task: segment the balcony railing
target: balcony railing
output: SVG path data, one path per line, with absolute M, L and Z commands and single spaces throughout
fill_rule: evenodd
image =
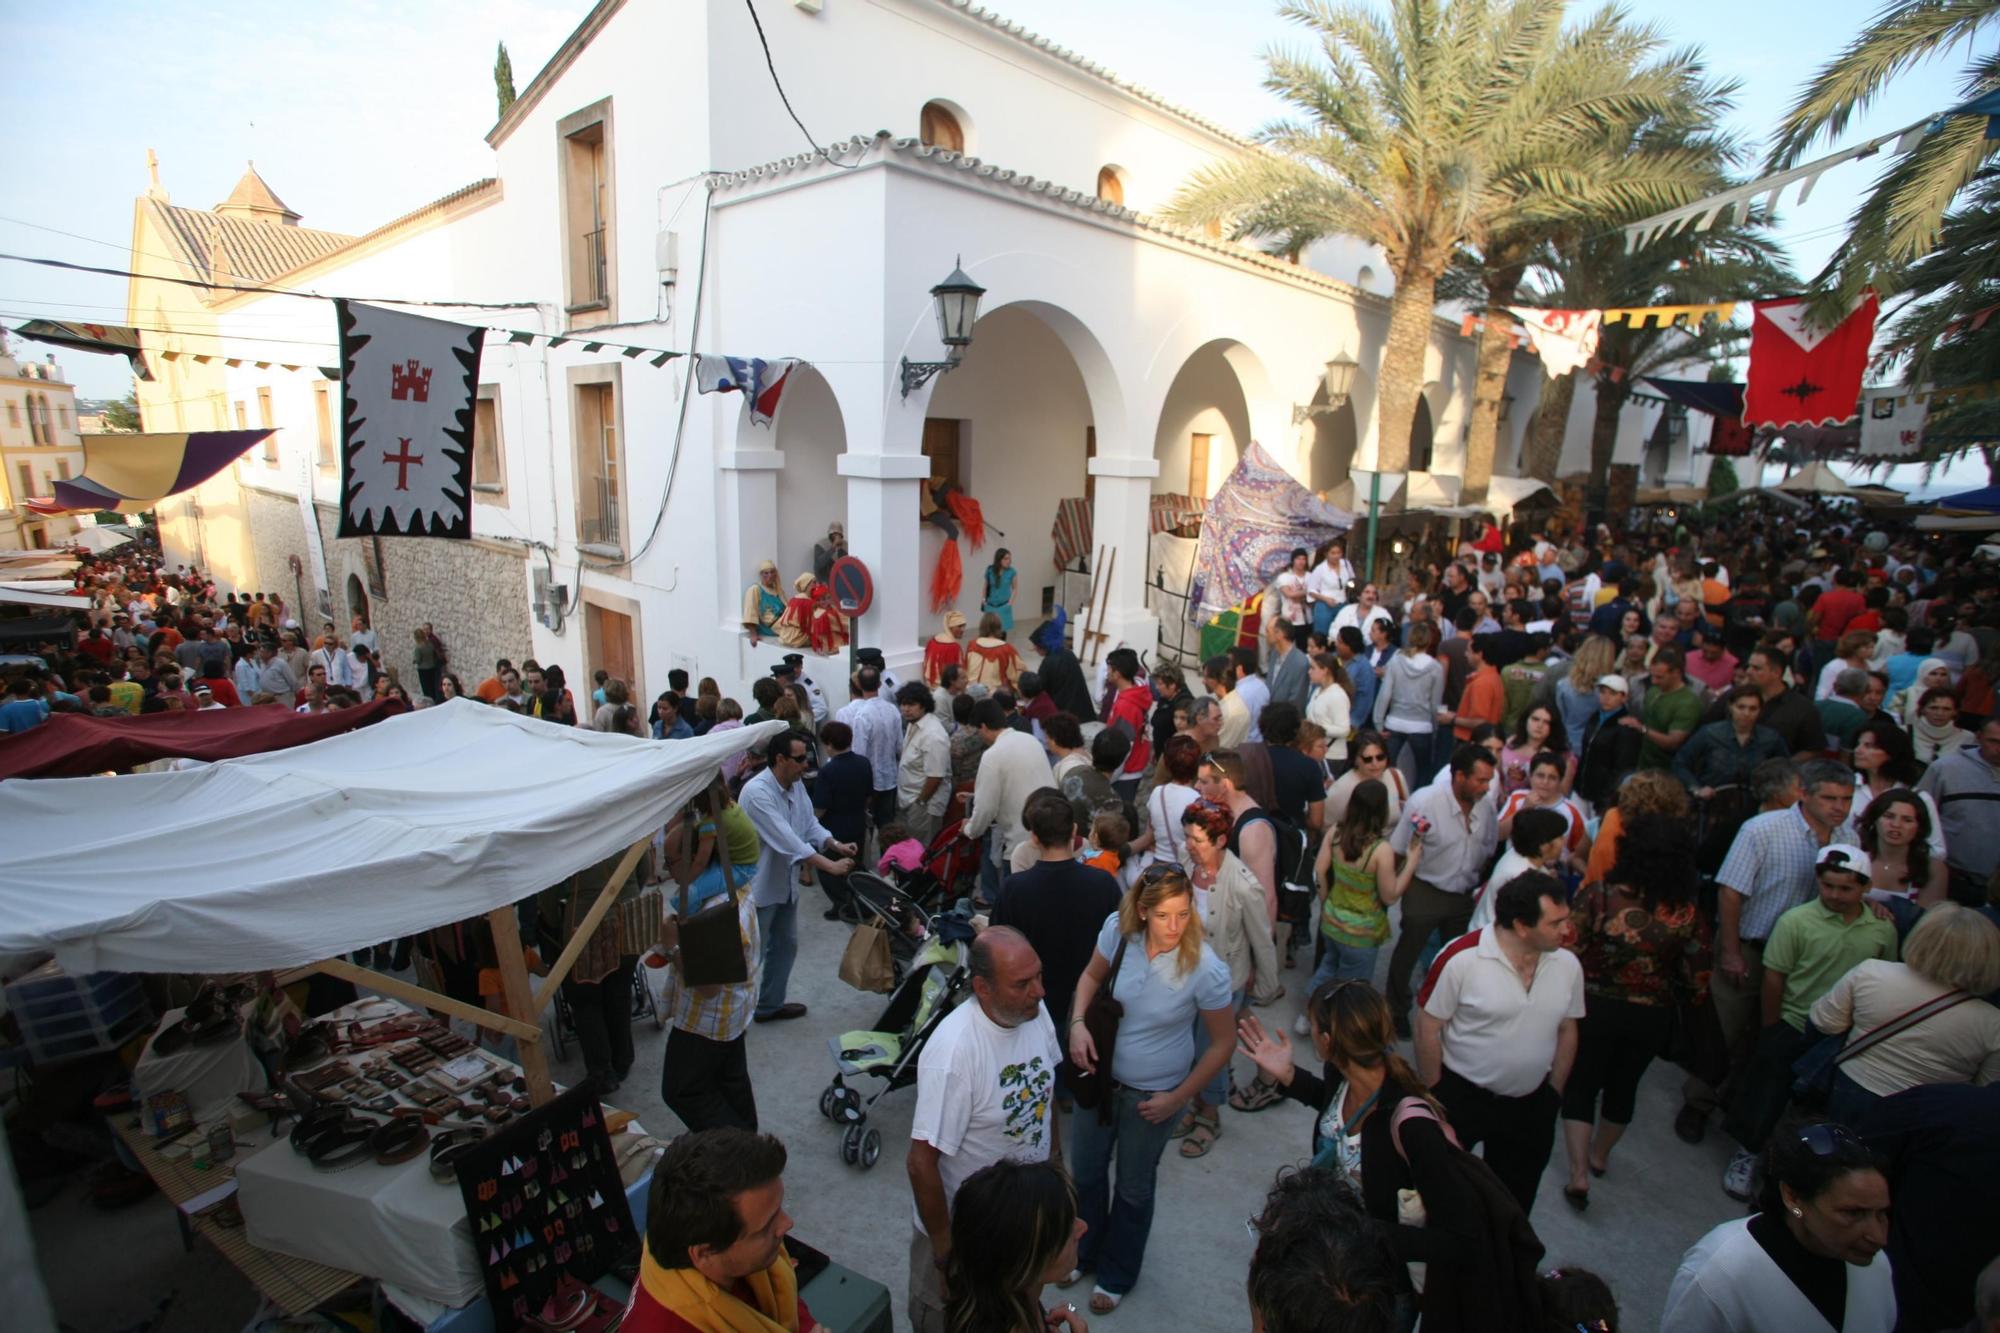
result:
M 606 250 L 606 230 L 602 225 L 582 234 L 580 239 L 584 248 L 584 272 L 581 287 L 574 295 L 574 304 L 578 306 L 605 305 L 608 301 L 608 270 Z
M 579 539 L 582 544 L 618 548 L 622 543 L 618 495 L 615 484 L 601 476 L 586 480 L 586 491 L 594 490 L 596 504 L 593 512 L 579 514 Z

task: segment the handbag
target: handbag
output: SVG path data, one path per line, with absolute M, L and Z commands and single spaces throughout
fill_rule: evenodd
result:
M 866 992 L 889 993 L 895 988 L 895 976 L 888 932 L 878 925 L 864 923 L 854 927 L 843 953 L 838 971 L 839 979 L 853 988 Z
M 1809 1109 L 1818 1109 L 1824 1106 L 1831 1094 L 1833 1077 L 1839 1065 L 1883 1040 L 1915 1027 L 1930 1018 L 1974 997 L 1966 992 L 1954 989 L 1921 1004 L 1882 1024 L 1851 1043 L 1845 1043 L 1845 1034 L 1824 1035 L 1793 1063 L 1792 1098 Z
M 679 963 L 683 985 L 692 987 L 740 984 L 749 980 L 749 966 L 743 943 L 735 865 L 730 865 L 727 872 L 730 880 L 729 890 L 690 916 L 688 912 L 688 886 L 682 884 L 678 899 L 679 932 Z
M 1097 1055 L 1095 1071 L 1086 1072 L 1072 1065 L 1070 1072 L 1071 1094 L 1076 1107 L 1098 1111 L 1100 1124 L 1109 1124 L 1111 1071 L 1118 1025 L 1124 1013 L 1122 1004 L 1114 998 L 1113 992 L 1128 942 L 1122 936 L 1112 958 L 1105 984 L 1094 993 L 1082 1016 L 1082 1022 L 1092 1038 Z
M 1438 1124 L 1448 1142 L 1455 1148 L 1461 1147 L 1452 1126 L 1438 1116 L 1434 1108 L 1421 1097 L 1409 1096 L 1399 1103 L 1392 1114 L 1390 1131 L 1393 1145 L 1398 1155 L 1407 1163 L 1408 1157 L 1401 1140 L 1401 1126 L 1409 1120 L 1416 1118 L 1428 1119 Z M 1427 1226 L 1427 1212 L 1420 1192 L 1411 1188 L 1399 1188 L 1397 1194 L 1397 1220 L 1400 1225 L 1418 1227 Z M 1409 1261 L 1406 1266 L 1414 1290 L 1420 1294 L 1424 1291 L 1428 1264 L 1423 1261 Z

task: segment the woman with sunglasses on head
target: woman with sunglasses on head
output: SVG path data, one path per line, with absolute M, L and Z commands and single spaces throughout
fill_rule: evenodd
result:
M 1293 1043 L 1282 1031 L 1268 1032 L 1254 1013 L 1238 1022 L 1238 1043 L 1268 1081 L 1314 1112 L 1311 1145 L 1314 1164 L 1335 1170 L 1356 1187 L 1397 1261 L 1428 1263 L 1428 1277 L 1421 1297 L 1405 1285 L 1399 1300 L 1405 1329 L 1420 1308 L 1426 1333 L 1471 1329 L 1534 1328 L 1536 1322 L 1511 1306 L 1515 1288 L 1491 1266 L 1496 1238 L 1486 1235 L 1485 1216 L 1452 1159 L 1457 1152 L 1439 1106 L 1411 1066 L 1396 1051 L 1391 1011 L 1380 993 L 1365 980 L 1333 980 L 1315 988 L 1306 1005 L 1313 1053 L 1322 1064 L 1318 1075 L 1295 1063 Z M 1427 1221 L 1420 1227 L 1399 1223 L 1399 1192 L 1412 1189 L 1422 1196 Z
M 1356 733 L 1351 748 L 1355 764 L 1328 788 L 1326 823 L 1329 829 L 1337 829 L 1345 818 L 1355 789 L 1362 782 L 1374 780 L 1384 785 L 1388 808 L 1387 825 L 1392 828 L 1410 791 L 1410 785 L 1401 771 L 1391 765 L 1386 740 L 1380 733 L 1365 729 Z
M 1776 1131 L 1766 1149 L 1758 1213 L 1714 1228 L 1686 1253 L 1672 1283 L 1660 1323 L 1661 1333 L 1892 1333 L 1897 1313 L 1887 1245 L 1890 1190 L 1878 1156 L 1840 1123 L 1823 1121 L 1795 1124 Z
M 1070 1126 L 1070 1157 L 1083 1219 L 1089 1225 L 1071 1281 L 1094 1269 L 1091 1312 L 1108 1315 L 1138 1281 L 1153 1217 L 1159 1160 L 1184 1108 L 1228 1063 L 1232 1050 L 1234 1007 L 1229 968 L 1206 943 L 1191 881 L 1179 868 L 1155 864 L 1125 893 L 1118 912 L 1106 919 L 1074 996 L 1066 1035 L 1070 1060 L 1078 1071 L 1103 1077 L 1102 1101 L 1095 1111 L 1079 1109 Z M 1098 1047 L 1086 1019 L 1093 998 L 1107 983 L 1121 1012 L 1108 1068 L 1100 1068 Z M 1197 1059 L 1193 1034 L 1197 1013 L 1209 1039 L 1208 1049 Z
M 974 1172 L 961 1185 L 953 1201 L 951 1227 L 953 1242 L 945 1273 L 944 1319 L 947 1333 L 1086 1333 L 1088 1323 L 1069 1302 L 1044 1311 L 1040 1294 L 1047 1283 L 1060 1281 L 1075 1268 L 1079 1243 L 1085 1232 L 1072 1184 L 1058 1163 L 1002 1160 Z

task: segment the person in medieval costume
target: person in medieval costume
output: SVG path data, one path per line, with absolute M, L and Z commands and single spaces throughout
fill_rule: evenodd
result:
M 982 617 L 979 626 L 979 635 L 966 649 L 966 673 L 972 686 L 983 686 L 990 690 L 1013 687 L 1015 678 L 1022 668 L 1023 660 L 1019 651 L 1007 642 L 998 616 L 989 612 Z
M 776 626 L 778 640 L 783 646 L 795 648 L 808 646 L 811 641 L 813 621 L 816 609 L 813 591 L 817 585 L 812 574 L 808 572 L 799 574 L 794 583 L 794 595 L 788 602 Z
M 829 524 L 826 539 L 814 545 L 813 566 L 814 579 L 822 583 L 830 583 L 832 565 L 848 555 L 848 546 L 843 524 L 836 520 Z
M 943 617 L 943 629 L 927 643 L 924 658 L 924 681 L 935 689 L 940 685 L 945 667 L 964 665 L 963 643 L 967 621 L 962 613 L 952 610 Z
M 850 638 L 848 621 L 835 604 L 830 590 L 824 583 L 813 583 L 811 591 L 810 645 L 814 653 L 831 656 L 846 647 Z
M 758 581 L 746 589 L 743 602 L 742 623 L 746 633 L 754 638 L 776 637 L 778 623 L 785 613 L 786 605 L 778 587 L 778 569 L 774 561 L 766 560 L 760 565 Z

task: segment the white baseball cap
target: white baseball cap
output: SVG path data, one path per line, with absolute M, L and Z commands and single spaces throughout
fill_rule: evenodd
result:
M 1872 882 L 1872 868 L 1868 856 L 1860 847 L 1849 844 L 1830 844 L 1819 851 L 1816 858 L 1817 868 L 1831 869 L 1857 875 L 1865 881 Z
M 1629 686 L 1625 676 L 1611 672 L 1598 678 L 1597 687 L 1601 689 L 1610 689 L 1622 694 L 1629 694 Z

